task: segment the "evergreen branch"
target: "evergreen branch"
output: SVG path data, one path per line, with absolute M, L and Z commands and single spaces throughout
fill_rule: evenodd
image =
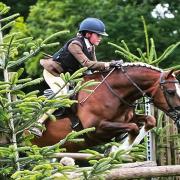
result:
M 5 41 L 9 39 L 11 39 L 12 36 L 17 36 L 21 34 L 20 32 L 15 32 L 17 33 L 12 33 L 8 34 L 2 38 L 4 39 L 2 40 L 6 40 Z M 7 44 L 6 42 L 5 45 Z M 14 42 L 15 42 L 15 41 L 14 40 Z
M 21 14 L 17 13 L 15 14 L 14 14 L 5 18 L 1 19 L 0 18 L 0 22 L 3 22 L 8 21 L 17 17 Z
M 60 140 L 57 144 L 50 146 L 49 146 L 42 148 L 42 153 L 45 154 L 50 151 L 54 150 L 58 147 L 62 147 L 65 143 L 70 141 L 78 137 L 79 136 L 83 135 L 83 134 L 91 132 L 95 130 L 95 128 L 93 127 L 91 128 L 83 129 L 83 130 L 76 132 L 77 131 L 73 131 L 67 135 L 64 139 Z
M 145 55 L 145 52 L 144 54 L 140 48 L 137 48 L 138 53 L 139 52 L 141 58 L 141 62 L 143 59 L 143 62 L 147 63 L 148 61 L 148 60 Z
M 42 40 L 42 44 L 46 44 L 49 40 L 60 35 L 65 34 L 70 32 L 67 30 L 63 30 L 65 31 L 62 31 L 55 33 L 51 35 L 43 41 Z
M 31 37 L 25 37 L 27 38 L 23 38 L 16 40 L 14 40 L 14 43 L 23 43 L 21 42 L 25 43 L 23 42 L 29 42 L 27 41 L 34 39 Z
M 177 65 L 164 69 L 165 71 L 174 69 L 175 70 L 179 70 L 180 69 L 180 65 Z
M 8 45 L 7 52 L 5 55 L 5 60 L 4 67 L 5 69 L 8 63 L 8 60 L 10 52 L 10 50 L 14 37 L 15 36 L 11 36 L 11 38 Z
M 53 47 L 59 45 L 59 42 L 54 42 L 56 43 L 43 44 L 42 47 Z
M 27 53 L 29 54 L 21 58 L 14 62 L 13 60 L 13 62 L 9 62 L 7 66 L 7 68 L 11 68 L 21 64 L 26 61 L 30 58 L 32 57 L 40 51 L 41 47 L 38 48 L 34 51 L 30 53 Z
M 0 27 L 0 31 L 2 31 L 14 25 L 15 23 L 15 21 L 12 21 L 10 22 L 2 27 L 1 29 Z
M 173 44 L 168 47 L 159 58 L 151 62 L 150 64 L 159 64 L 161 62 L 171 54 L 175 49 L 176 48 L 180 45 L 180 42 L 175 43 L 177 44 Z
M 24 83 L 32 81 L 32 78 L 27 78 L 23 79 L 18 79 L 17 84 Z
M 136 59 L 136 60 L 140 59 L 138 57 L 131 53 L 129 52 L 131 51 L 128 51 L 120 46 L 117 45 L 113 43 L 109 42 L 107 43 L 119 49 L 122 55 L 133 61 Z M 117 51 L 116 50 L 116 52 L 117 52 Z
M 124 53 L 120 51 L 116 50 L 115 53 L 117 53 L 121 55 L 132 62 L 139 61 L 141 59 L 136 56 L 137 57 L 134 56 L 133 58 L 130 54 L 130 56 L 125 54 L 126 53 Z
M 2 15 L 8 13 L 10 9 L 10 7 L 2 3 L 0 3 L 1 6 L 0 7 L 3 9 L 0 9 L 0 15 Z
M 37 78 L 37 79 L 27 82 L 23 84 L 20 84 L 12 88 L 12 90 L 18 90 L 24 88 L 28 86 L 32 86 L 33 85 L 38 84 L 43 81 L 43 78 Z
M 153 60 L 154 57 L 156 60 L 157 57 L 155 47 L 154 41 L 151 37 L 150 39 L 151 44 L 150 53 L 148 59 L 148 63 L 151 63 Z
M 148 57 L 149 59 L 149 40 L 148 35 L 147 28 L 145 20 L 143 16 L 141 16 L 142 21 L 143 23 L 145 36 L 146 44 L 147 59 Z
M 125 48 L 126 51 L 130 53 L 131 53 L 127 45 L 123 39 L 121 42 Z
M 15 129 L 16 134 L 22 133 L 25 129 L 29 129 L 37 120 L 39 117 L 39 115 L 38 117 L 36 113 L 36 116 L 34 112 L 32 116 L 31 114 L 31 119 L 30 117 L 26 120 L 28 121 L 26 121 L 19 127 Z M 40 112 L 38 111 L 37 111 L 38 113 Z

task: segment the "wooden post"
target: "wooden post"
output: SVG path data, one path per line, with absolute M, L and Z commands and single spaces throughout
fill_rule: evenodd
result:
M 166 148 L 166 165 L 171 165 L 172 164 L 171 151 L 170 134 L 171 135 L 170 129 L 170 125 L 171 125 L 169 117 L 168 117 L 165 115 L 164 114 L 164 119 L 166 123 L 167 127 L 166 130 L 166 136 L 165 140 Z
M 170 165 L 168 166 L 164 166 L 150 167 L 146 167 L 128 168 L 120 168 L 112 170 L 108 173 L 105 177 L 106 180 L 114 180 L 119 179 L 117 180 L 126 179 L 133 179 L 144 178 L 157 177 L 161 177 L 176 176 L 180 175 L 180 165 Z
M 122 169 L 130 169 L 132 170 L 137 168 L 138 167 L 146 167 L 150 168 L 156 166 L 157 166 L 156 162 L 152 161 L 146 161 L 142 162 L 128 163 L 122 164 L 118 164 L 114 167 L 115 169 L 113 170 L 118 170 L 118 171 Z M 67 175 L 68 179 L 83 179 L 81 178 L 85 175 L 83 175 L 83 171 L 90 172 L 88 171 L 92 171 L 93 168 L 91 167 L 85 167 L 81 168 L 77 168 L 75 172 L 74 172 L 71 170 L 68 171 L 70 172 L 67 172 L 66 177 Z M 52 175 L 58 179 L 63 179 L 64 176 L 60 173 L 54 173 L 56 174 Z M 110 172 L 111 175 L 112 170 L 108 170 L 110 171 L 105 171 L 102 175 L 103 177 L 108 178 L 108 175 L 106 175 Z

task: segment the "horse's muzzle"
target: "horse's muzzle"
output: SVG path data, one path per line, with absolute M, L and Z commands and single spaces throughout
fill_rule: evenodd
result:
M 176 110 L 180 112 L 180 106 L 178 106 L 174 108 Z
M 180 128 L 180 106 L 179 106 L 172 108 L 168 110 L 168 115 L 171 116 L 169 117 L 173 119 L 178 128 Z

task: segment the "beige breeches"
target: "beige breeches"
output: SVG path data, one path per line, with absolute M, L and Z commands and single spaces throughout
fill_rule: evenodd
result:
M 60 78 L 62 77 L 57 77 L 53 75 L 46 70 L 44 68 L 43 75 L 46 82 L 49 86 L 51 90 L 55 93 L 59 92 L 58 93 L 56 96 L 57 97 L 61 95 L 67 94 L 69 89 L 68 85 L 66 86 L 62 89 L 60 88 L 64 86 L 64 81 Z M 48 115 L 47 114 L 52 114 L 55 110 L 53 109 L 51 109 L 46 112 L 48 113 L 46 114 L 41 115 L 43 116 L 38 120 L 39 123 L 43 123 L 48 117 Z
M 46 70 L 44 68 L 43 75 L 46 82 L 54 93 L 57 93 L 61 88 L 62 87 L 64 86 L 64 82 L 59 75 L 59 77 L 57 77 L 55 76 L 50 73 Z M 67 86 L 65 86 L 56 96 L 67 94 L 69 87 Z

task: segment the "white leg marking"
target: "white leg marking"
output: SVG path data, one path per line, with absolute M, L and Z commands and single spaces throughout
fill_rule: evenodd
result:
M 138 145 L 145 136 L 147 135 L 148 131 L 145 130 L 145 126 L 143 126 L 140 130 L 139 134 L 138 135 L 132 144 L 132 147 L 134 145 Z
M 135 139 L 131 145 L 129 142 L 129 136 L 127 137 L 123 143 L 123 144 L 118 147 L 118 150 L 130 150 L 134 145 L 138 145 L 143 139 L 147 134 L 149 132 L 145 130 L 145 126 L 143 126 L 140 130 L 139 134 L 138 135 Z
M 118 150 L 125 150 L 129 149 L 130 144 L 129 143 L 129 137 L 130 136 L 126 137 L 125 142 L 124 140 L 123 144 L 118 147 Z
M 140 130 L 139 134 L 138 135 L 135 139 L 132 144 L 129 144 L 129 137 L 127 137 L 122 145 L 118 147 L 118 150 L 131 150 L 131 149 L 134 145 L 138 145 L 143 139 L 147 134 L 149 132 L 145 130 L 145 126 L 143 126 Z

